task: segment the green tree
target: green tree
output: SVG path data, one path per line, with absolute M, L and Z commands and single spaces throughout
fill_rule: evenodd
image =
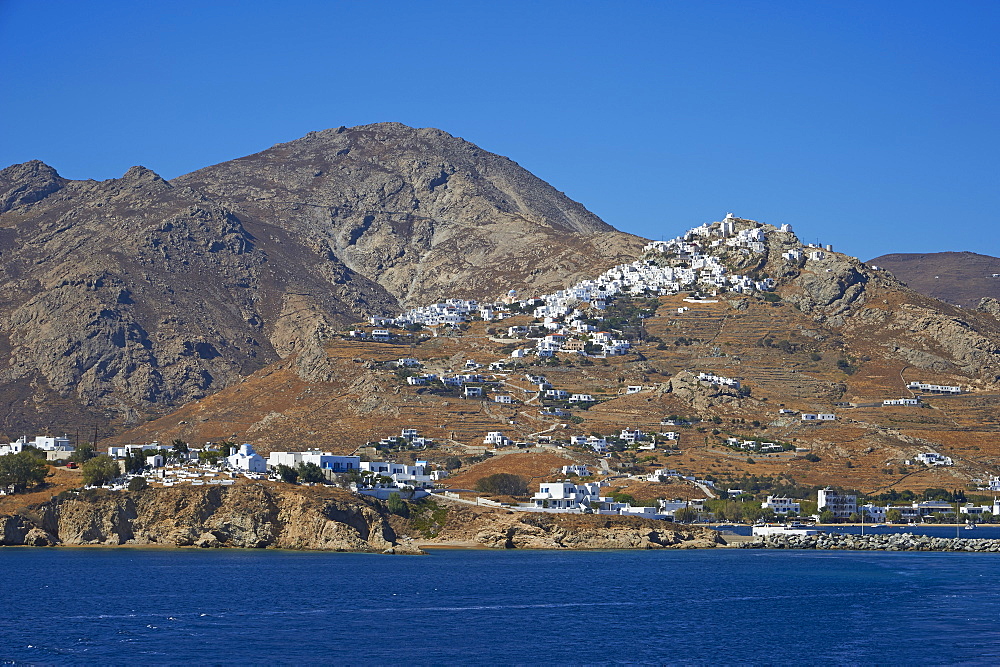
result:
M 25 445 L 22 449 L 22 453 L 26 453 L 43 462 L 47 460 L 47 456 L 45 451 L 39 448 L 32 445 Z
M 637 501 L 635 497 L 630 494 L 621 492 L 614 492 L 609 495 L 613 501 L 617 503 L 626 503 L 633 506 L 637 506 Z
M 454 470 L 459 468 L 463 465 L 461 459 L 457 456 L 450 456 L 445 459 L 444 466 L 447 470 Z
M 275 469 L 282 481 L 286 483 L 293 484 L 297 482 L 299 474 L 294 468 L 280 463 Z
M 820 512 L 820 523 L 827 524 L 834 523 L 836 518 L 833 512 L 829 510 L 825 509 Z
M 198 453 L 199 461 L 206 462 L 212 464 L 216 464 L 224 454 L 220 451 L 210 450 L 204 450 Z
M 902 521 L 902 514 L 900 510 L 896 509 L 889 509 L 886 515 L 886 520 L 890 523 L 897 523 Z
M 0 486 L 11 487 L 15 493 L 23 491 L 30 487 L 37 486 L 43 482 L 48 470 L 48 466 L 31 452 L 22 452 L 0 456 Z
M 508 473 L 497 473 L 478 480 L 475 487 L 477 491 L 498 495 L 522 496 L 527 494 L 528 490 L 526 480 L 520 476 Z
M 322 469 L 315 463 L 307 462 L 309 463 L 300 463 L 296 468 L 299 481 L 305 483 L 323 483 L 327 481 L 326 477 Z
M 84 443 L 79 445 L 71 455 L 69 459 L 72 462 L 81 464 L 98 455 L 93 445 L 89 443 Z
M 129 482 L 127 489 L 131 492 L 141 491 L 149 487 L 149 485 L 145 477 L 133 477 Z
M 81 468 L 84 484 L 92 486 L 101 486 L 120 476 L 121 472 L 117 461 L 116 461 L 106 454 L 102 454 L 91 459 L 84 463 Z
M 405 517 L 409 517 L 409 505 L 403 500 L 398 492 L 391 492 L 387 501 L 387 507 L 388 511 L 394 514 Z
M 697 517 L 697 512 L 689 507 L 684 507 L 675 511 L 674 516 L 674 521 L 681 523 L 688 523 L 695 520 Z
M 128 473 L 135 474 L 141 472 L 146 466 L 146 454 L 142 451 L 137 450 L 135 451 L 126 451 L 124 459 L 124 464 L 125 472 Z
M 174 453 L 181 454 L 185 454 L 189 452 L 189 448 L 188 443 L 178 437 L 177 439 L 172 440 L 171 447 Z

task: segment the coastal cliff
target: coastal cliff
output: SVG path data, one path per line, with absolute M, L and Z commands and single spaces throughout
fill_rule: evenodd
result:
M 443 525 L 422 539 L 403 533 L 420 534 L 412 522 L 389 513 L 380 501 L 360 498 L 339 489 L 250 483 L 229 486 L 154 488 L 131 492 L 96 490 L 63 493 L 48 501 L 0 518 L 0 545 L 50 546 L 69 545 L 266 548 L 409 554 L 423 553 L 419 546 L 474 546 L 505 549 L 632 549 L 713 547 L 722 541 L 714 531 L 699 528 L 687 529 L 659 521 L 627 517 L 534 514 L 446 508 L 438 514 Z

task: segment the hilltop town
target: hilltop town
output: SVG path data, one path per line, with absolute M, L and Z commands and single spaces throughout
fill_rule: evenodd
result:
M 981 522 L 1000 513 L 992 494 L 1000 491 L 995 442 L 997 388 L 988 341 L 997 335 L 998 321 L 984 314 L 963 312 L 915 295 L 884 272 L 818 244 L 802 244 L 788 225 L 773 226 L 729 215 L 672 239 L 647 243 L 639 257 L 552 293 L 530 296 L 510 290 L 489 303 L 455 296 L 390 317 L 376 316 L 327 337 L 320 353 L 292 355 L 231 388 L 115 438 L 107 452 L 125 475 L 101 481 L 123 489 L 137 476 L 153 487 L 232 485 L 241 479 L 278 484 L 328 484 L 382 502 L 432 502 L 529 513 L 619 515 L 662 520 L 737 520 L 813 516 L 828 520 L 941 521 L 958 513 Z M 70 440 L 35 439 L 34 446 L 56 461 L 72 458 Z M 967 330 L 961 342 L 948 336 L 949 325 Z M 16 453 L 32 443 L 23 438 L 2 451 Z M 908 331 L 904 349 L 893 331 Z

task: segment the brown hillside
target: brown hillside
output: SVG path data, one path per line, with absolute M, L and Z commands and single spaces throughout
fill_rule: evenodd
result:
M 884 255 L 873 259 L 867 263 L 888 269 L 912 289 L 922 294 L 968 308 L 975 308 L 983 298 L 1000 299 L 1000 279 L 992 276 L 1000 273 L 1000 258 L 969 252 L 940 252 L 936 253 L 901 253 Z

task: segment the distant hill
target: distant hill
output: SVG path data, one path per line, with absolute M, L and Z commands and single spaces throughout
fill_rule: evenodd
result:
M 1000 279 L 992 276 L 1000 273 L 1000 258 L 969 252 L 939 252 L 935 253 L 902 253 L 888 254 L 872 259 L 867 263 L 887 269 L 915 291 L 962 307 L 976 307 L 982 298 L 989 297 L 1000 299 Z

